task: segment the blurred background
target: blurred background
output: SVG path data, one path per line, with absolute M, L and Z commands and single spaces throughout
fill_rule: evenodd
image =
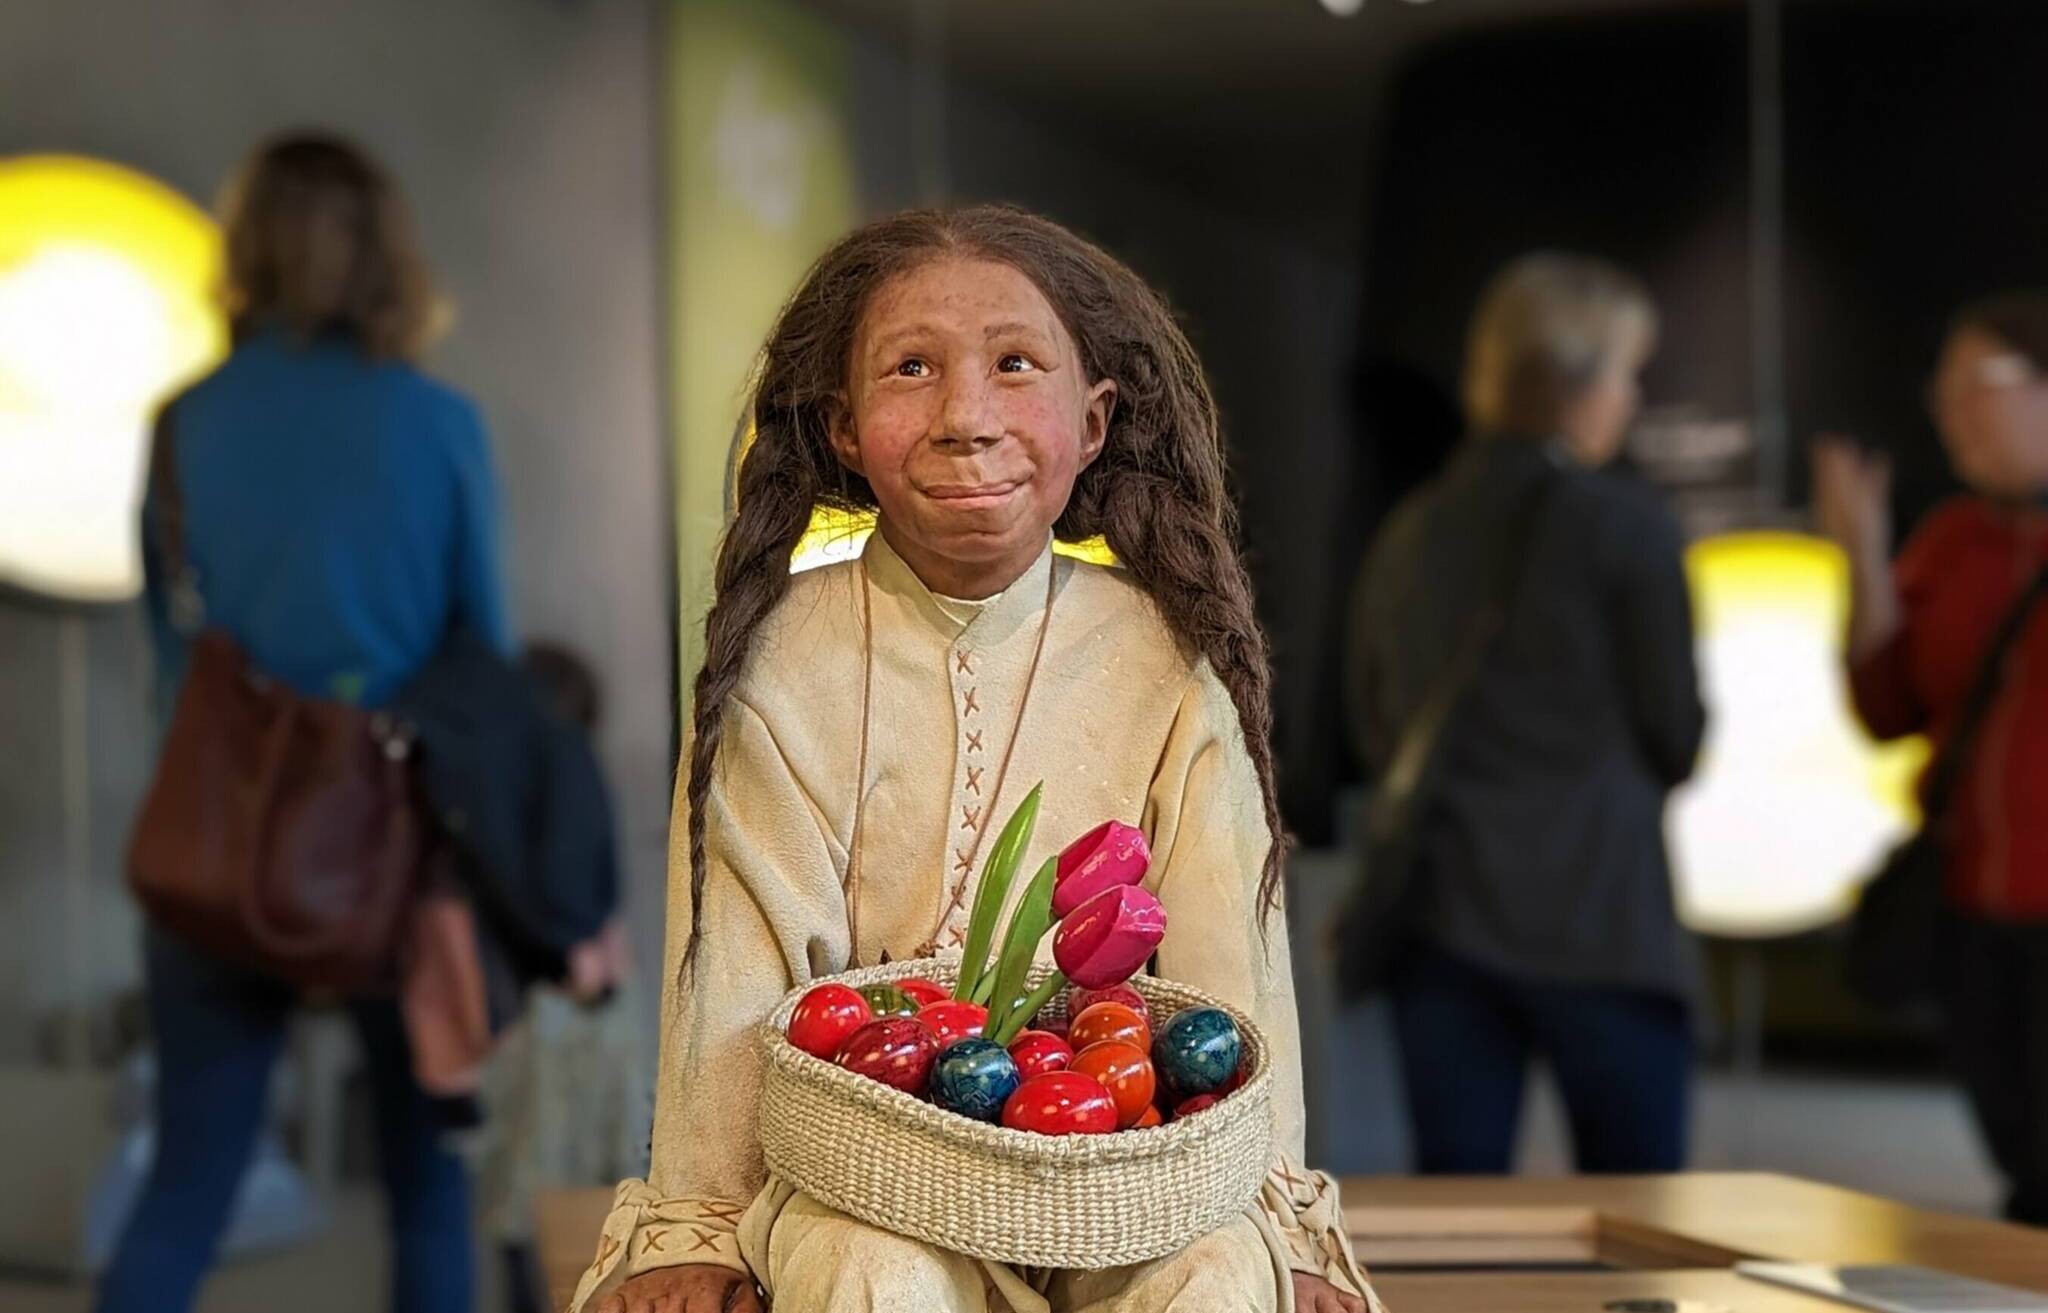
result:
M 609 1012 L 622 1094 L 599 1159 L 636 1172 L 645 1146 L 679 672 L 693 671 L 743 378 L 775 311 L 811 258 L 853 223 L 906 205 L 1007 199 L 1044 212 L 1102 243 L 1168 294 L 1207 364 L 1220 402 L 1276 676 L 1278 751 L 1287 818 L 1302 843 L 1290 873 L 1316 1164 L 1343 1174 L 1402 1171 L 1408 1149 L 1383 1018 L 1335 1006 L 1317 943 L 1350 878 L 1360 778 L 1338 715 L 1345 611 L 1362 556 L 1389 507 L 1442 465 L 1462 431 L 1457 387 L 1466 323 L 1487 276 L 1524 250 L 1560 246 L 1616 260 L 1649 284 L 1664 324 L 1625 461 L 1666 495 L 1685 527 L 1711 729 L 1700 769 L 1669 817 L 1682 914 L 1709 947 L 1692 1165 L 1794 1171 L 1939 1207 L 1991 1211 L 1998 1189 L 1925 1026 L 1861 1010 L 1837 984 L 1840 924 L 1854 883 L 1910 825 L 1914 745 L 1877 752 L 1852 723 L 1837 671 L 1847 583 L 1840 557 L 1808 534 L 1805 445 L 1817 431 L 1847 431 L 1893 455 L 1902 528 L 1954 489 L 1921 398 L 1952 310 L 1983 291 L 2048 281 L 2048 178 L 2037 165 L 2048 104 L 2048 10 L 2030 0 L 1036 0 L 305 0 L 292 4 L 81 0 L 0 7 L 0 1307 L 81 1310 L 148 1152 L 138 913 L 122 882 L 125 837 L 153 765 L 153 687 L 134 531 L 148 418 L 160 398 L 219 359 L 217 190 L 254 142 L 286 128 L 332 129 L 379 156 L 411 199 L 424 252 L 457 316 L 425 364 L 479 404 L 502 482 L 505 576 L 518 633 L 572 644 L 606 691 L 598 747 L 615 799 L 625 919 L 639 966 Z M 244 1235 L 201 1305 L 210 1310 L 369 1308 L 383 1286 L 364 1083 L 347 1029 L 314 1012 L 299 1019 L 275 1081 L 274 1227 Z M 1527 1171 L 1568 1169 L 1562 1123 L 1539 1083 L 1519 1155 Z M 504 1279 L 487 1267 L 483 1307 L 504 1307 Z

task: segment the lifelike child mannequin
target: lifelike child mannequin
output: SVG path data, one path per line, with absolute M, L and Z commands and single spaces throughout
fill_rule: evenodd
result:
M 1054 224 L 1014 209 L 902 214 L 854 233 L 820 259 L 767 342 L 751 409 L 756 436 L 740 468 L 737 515 L 722 546 L 672 840 L 669 989 L 650 1180 L 623 1183 L 575 1308 L 610 1313 L 776 1308 L 779 1313 L 884 1310 L 1364 1311 L 1370 1296 L 1342 1232 L 1334 1185 L 1300 1166 L 1302 1114 L 1296 1018 L 1279 884 L 1266 654 L 1234 539 L 1215 409 L 1194 353 L 1158 298 L 1129 269 Z M 1021 1270 L 959 1256 L 872 1228 L 767 1178 L 754 1126 L 758 1073 L 752 1033 L 787 989 L 818 975 L 957 946 L 973 896 L 982 839 L 1040 778 L 1047 786 L 1032 862 L 1109 816 L 1143 827 L 1156 857 L 1148 882 L 1172 918 L 1155 969 L 1246 1008 L 1273 1042 L 1278 1151 L 1270 1180 L 1243 1218 L 1166 1260 L 1102 1273 Z M 791 577 L 789 558 L 817 505 L 879 512 L 879 530 L 859 560 Z M 1119 566 L 1091 565 L 1051 551 L 1054 534 L 1069 542 L 1104 537 Z

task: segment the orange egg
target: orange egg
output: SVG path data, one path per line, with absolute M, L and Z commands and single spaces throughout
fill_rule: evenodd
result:
M 1155 1106 L 1148 1105 L 1135 1124 L 1133 1129 L 1143 1129 L 1157 1127 L 1163 1124 L 1163 1119 L 1159 1109 Z
M 1077 1053 L 1067 1070 L 1093 1077 L 1109 1092 L 1117 1107 L 1119 1129 L 1136 1126 L 1150 1106 L 1157 1086 L 1152 1064 L 1143 1050 L 1126 1041 L 1110 1040 L 1091 1045 Z
M 1109 1041 L 1124 1041 L 1149 1054 L 1151 1046 L 1151 1034 L 1145 1019 L 1134 1009 L 1125 1004 L 1112 1001 L 1102 1001 L 1089 1006 L 1073 1019 L 1067 1038 L 1070 1045 L 1077 1053 L 1092 1045 Z

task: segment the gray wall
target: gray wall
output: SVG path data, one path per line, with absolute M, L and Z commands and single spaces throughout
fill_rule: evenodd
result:
M 478 399 L 491 425 L 505 493 L 509 583 L 521 632 L 565 640 L 595 659 L 610 702 L 602 747 L 619 798 L 635 924 L 651 974 L 658 946 L 672 732 L 670 503 L 662 424 L 654 6 L 632 0 L 570 5 L 539 0 L 306 0 L 272 6 L 227 0 L 32 0 L 0 5 L 0 152 L 69 151 L 104 157 L 151 173 L 203 201 L 257 136 L 285 127 L 320 124 L 356 136 L 384 158 L 412 195 L 429 257 L 458 309 L 458 324 L 428 366 Z M 61 623 L 52 615 L 0 599 L 0 1059 L 31 1043 L 26 1017 L 66 999 L 57 877 L 64 851 L 60 803 Z M 117 876 L 126 826 L 147 774 L 147 652 L 132 614 L 117 611 L 90 621 L 92 964 L 98 996 L 135 977 L 134 921 Z

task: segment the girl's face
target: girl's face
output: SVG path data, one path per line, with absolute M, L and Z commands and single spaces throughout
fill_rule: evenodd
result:
M 1952 335 L 1944 350 L 1931 389 L 1930 405 L 1953 466 L 1961 481 L 1983 495 L 2014 500 L 2032 499 L 2048 489 L 2048 383 L 2025 357 L 1986 332 L 1965 328 Z
M 1032 281 L 1008 265 L 980 259 L 942 258 L 895 278 L 877 291 L 857 330 L 844 402 L 832 426 L 831 439 L 838 459 L 869 482 L 879 503 L 881 531 L 929 588 L 954 597 L 980 598 L 1002 591 L 1038 558 L 1068 501 L 1076 478 L 1103 448 L 1116 391 L 1114 381 L 1087 379 L 1075 342 Z

